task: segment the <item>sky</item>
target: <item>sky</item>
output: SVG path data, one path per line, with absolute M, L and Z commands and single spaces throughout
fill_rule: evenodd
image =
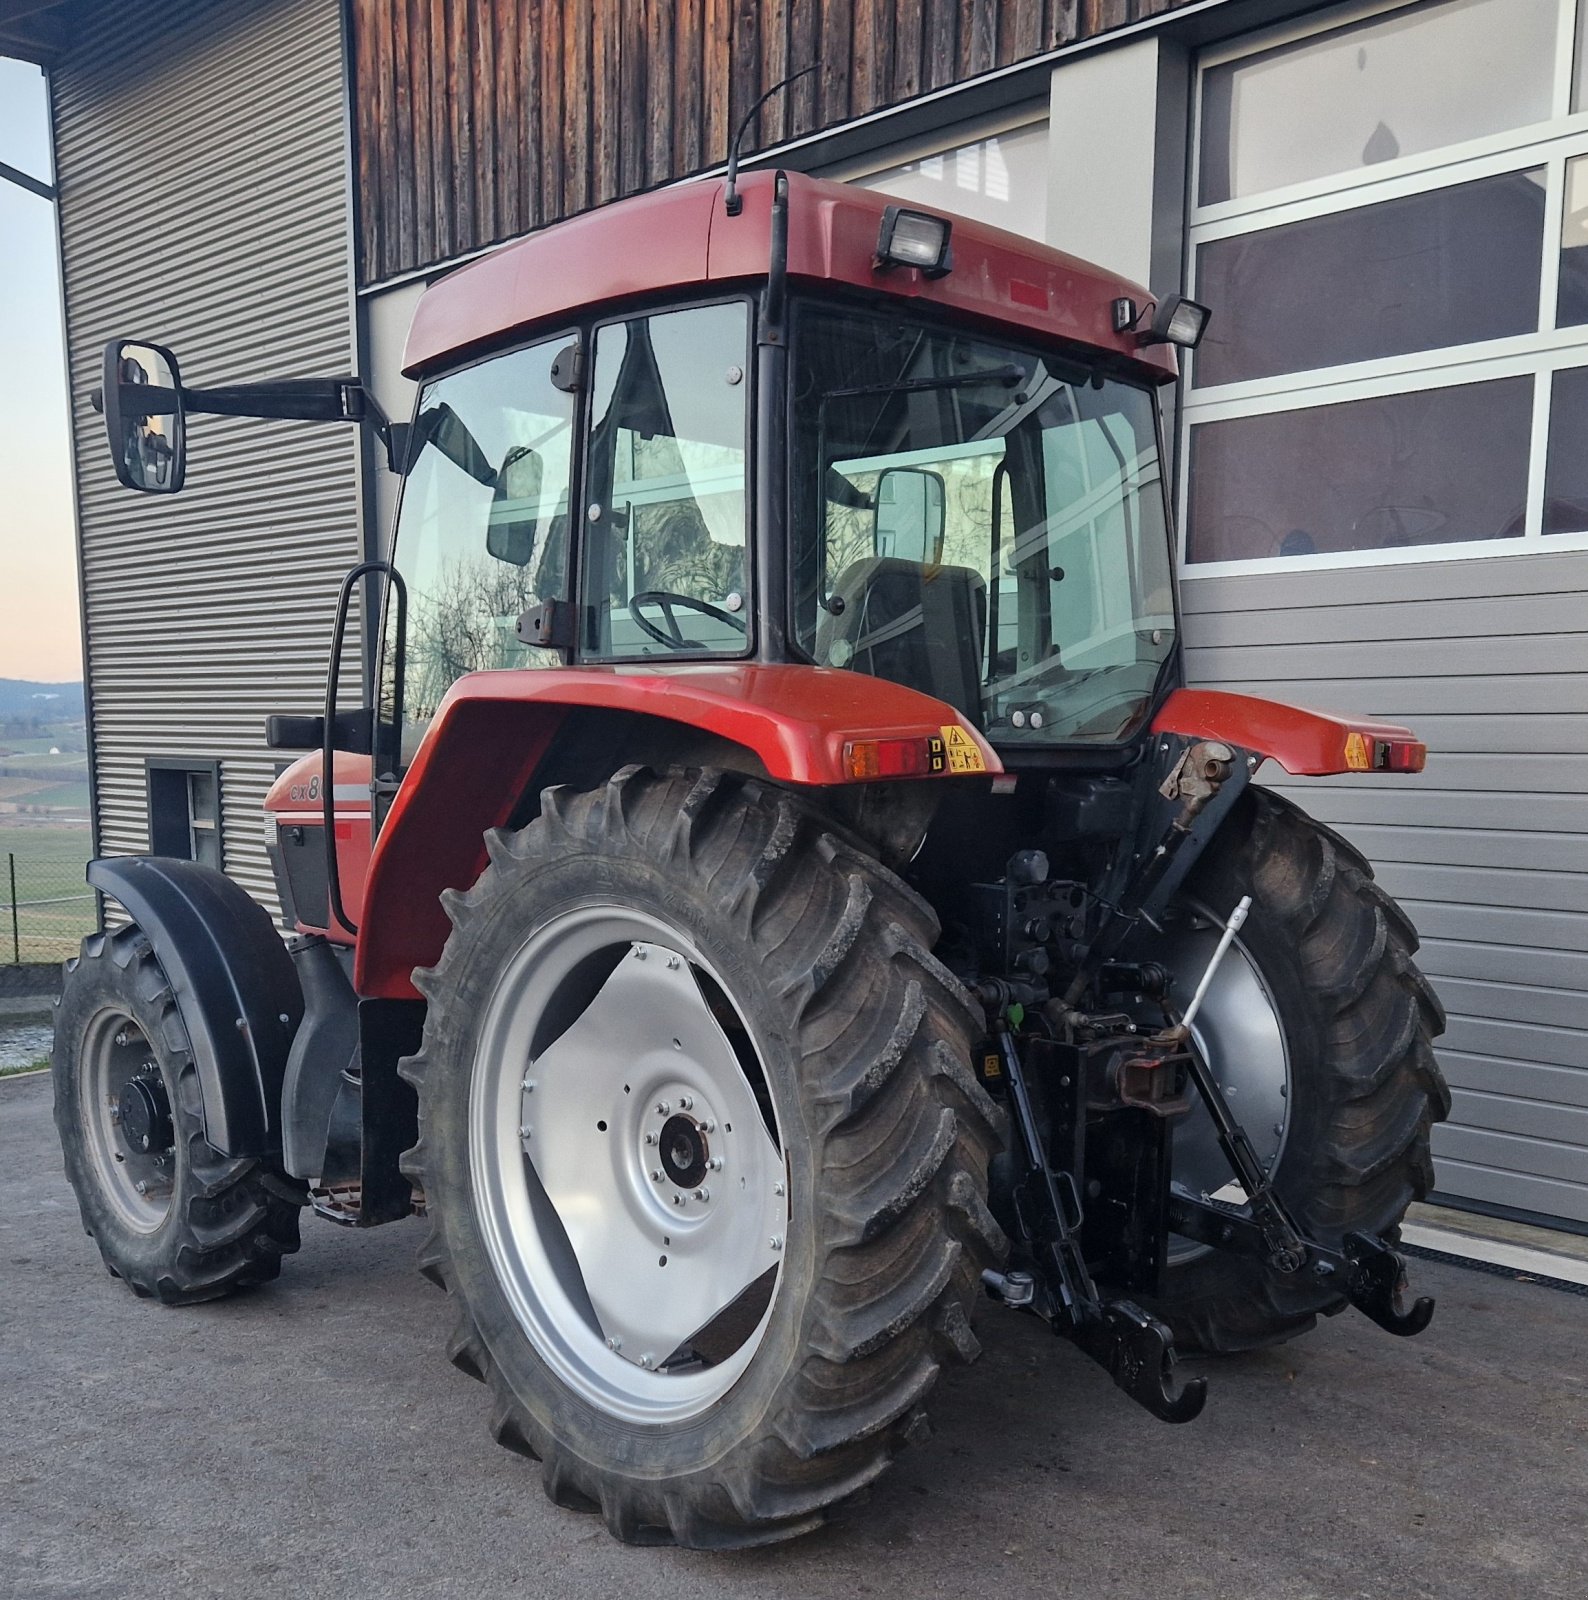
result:
M 14 184 L 0 179 L 0 430 L 0 677 L 73 682 L 81 677 L 81 652 L 54 206 Z M 51 177 L 46 81 L 37 66 L 0 57 L 0 161 L 48 181 Z

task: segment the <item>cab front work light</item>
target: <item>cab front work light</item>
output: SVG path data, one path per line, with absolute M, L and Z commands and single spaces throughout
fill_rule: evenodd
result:
M 890 204 L 885 210 L 880 229 L 875 265 L 880 270 L 895 266 L 917 267 L 928 278 L 943 277 L 952 270 L 951 222 L 947 219 Z
M 1113 301 L 1113 322 L 1116 333 L 1136 329 L 1136 343 L 1143 345 L 1166 343 L 1192 350 L 1201 342 L 1211 314 L 1208 307 L 1179 295 L 1168 295 L 1153 305 L 1151 320 L 1146 328 L 1137 328 L 1145 312 L 1133 299 L 1122 297 Z

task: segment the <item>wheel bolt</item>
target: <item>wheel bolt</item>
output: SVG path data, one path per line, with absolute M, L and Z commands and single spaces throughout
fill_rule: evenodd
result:
M 531 1135 L 531 1128 L 527 1125 L 521 1125 L 518 1129 L 518 1135 L 520 1139 L 528 1139 Z
M 721 1157 L 711 1157 L 708 1162 L 708 1169 L 714 1171 L 721 1171 L 723 1164 Z
M 774 1186 L 774 1194 L 782 1197 L 785 1193 L 785 1184 L 779 1180 Z
M 685 1203 L 682 1195 L 678 1193 L 674 1193 L 672 1197 L 672 1201 L 675 1206 L 681 1206 Z
M 620 1339 L 613 1337 L 608 1337 L 606 1341 L 607 1348 L 615 1352 L 621 1350 L 622 1342 Z
M 534 1080 L 526 1076 L 522 1082 L 522 1091 L 527 1094 L 533 1092 L 536 1086 Z
M 645 1353 L 640 1357 L 640 1365 L 647 1370 L 652 1369 L 655 1365 L 655 1358 L 653 1354 Z
M 694 1198 L 698 1201 L 704 1202 L 709 1200 L 710 1196 L 709 1188 L 697 1188 L 694 1192 Z
M 686 1111 L 692 1109 L 694 1103 L 692 1097 L 686 1094 L 682 1094 L 679 1098 L 678 1105 L 681 1110 Z
M 655 1146 L 658 1142 L 658 1135 L 653 1132 L 647 1132 L 644 1136 L 644 1143 L 648 1146 Z
M 656 1114 L 665 1117 L 671 1113 L 671 1104 L 665 1101 L 657 1102 L 656 1110 Z
M 703 1132 L 710 1134 L 717 1131 L 717 1125 L 714 1119 L 707 1118 L 700 1125 Z
M 146 1195 L 148 1191 L 148 1185 L 146 1181 L 142 1180 L 135 1181 L 135 1191 L 141 1195 Z
M 652 1169 L 649 1174 L 652 1181 L 657 1182 L 662 1182 L 664 1174 L 660 1169 Z
M 772 1236 L 770 1240 L 770 1247 L 775 1251 L 780 1251 L 783 1247 L 784 1242 L 782 1236 Z
M 130 1041 L 127 1031 L 124 1029 L 119 1031 L 115 1034 L 113 1042 L 118 1047 L 126 1047 Z
M 667 966 L 669 970 L 677 970 L 681 964 L 680 958 L 676 955 L 672 955 L 668 957 Z

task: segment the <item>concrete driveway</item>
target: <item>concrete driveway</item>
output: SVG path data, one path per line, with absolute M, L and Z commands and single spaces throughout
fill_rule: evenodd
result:
M 138 1301 L 103 1272 L 60 1171 L 45 1076 L 0 1080 L 0 1596 L 282 1596 L 342 1600 L 383 1595 L 714 1600 L 718 1597 L 1116 1596 L 1174 1600 L 1289 1600 L 1366 1596 L 1584 1600 L 1588 1577 L 1588 1298 L 1447 1266 L 1416 1263 L 1417 1286 L 1439 1296 L 1439 1314 L 1423 1338 L 1400 1342 L 1347 1313 L 1291 1347 L 1210 1365 L 1212 1393 L 1202 1420 L 1175 1430 L 1137 1411 L 1086 1361 L 1033 1322 L 988 1306 L 981 1323 L 984 1359 L 937 1390 L 934 1438 L 907 1455 L 843 1524 L 791 1546 L 733 1558 L 621 1547 L 593 1519 L 553 1508 L 541 1495 L 536 1468 L 489 1440 L 484 1390 L 444 1361 L 445 1301 L 412 1270 L 418 1223 L 357 1235 L 306 1218 L 304 1247 L 277 1284 L 229 1303 L 177 1311 Z

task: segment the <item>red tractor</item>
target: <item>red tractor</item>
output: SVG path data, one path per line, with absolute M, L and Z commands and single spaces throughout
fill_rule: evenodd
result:
M 219 871 L 162 856 L 97 860 L 89 880 L 125 912 L 68 967 L 53 1064 L 65 1164 L 106 1265 L 139 1295 L 187 1304 L 271 1279 L 298 1242 L 301 1206 L 353 1227 L 424 1216 L 420 1267 L 453 1301 L 452 1361 L 489 1385 L 497 1439 L 538 1460 L 557 1504 L 597 1510 L 620 1539 L 727 1548 L 806 1531 L 918 1436 L 939 1368 L 977 1353 L 970 1319 L 983 1298 L 1042 1318 L 1163 1420 L 1195 1417 L 1206 1385 L 1174 1374 L 1176 1352 L 1236 1351 L 1288 1338 L 1350 1305 L 1398 1335 L 1422 1330 L 1432 1303 L 1406 1305 L 1396 1226 L 1431 1182 L 1429 1132 L 1449 1103 L 1431 1048 L 1442 1012 L 1413 962 L 1417 936 L 1355 848 L 1252 779 L 1267 759 L 1293 774 L 1419 771 L 1426 752 L 1407 729 L 1184 687 L 1157 398 L 1207 314 L 1020 238 L 791 173 L 670 188 L 568 222 L 465 266 L 423 296 L 406 353 L 421 392 L 412 424 L 391 424 L 352 378 L 186 389 L 169 350 L 114 341 L 101 399 L 121 480 L 147 492 L 181 487 L 191 412 L 366 422 L 405 481 L 389 559 L 356 567 L 340 592 L 323 709 L 270 719 L 269 744 L 306 752 L 269 793 L 266 828 L 289 933 Z M 355 598 L 368 621 L 362 705 L 343 708 L 337 681 Z

